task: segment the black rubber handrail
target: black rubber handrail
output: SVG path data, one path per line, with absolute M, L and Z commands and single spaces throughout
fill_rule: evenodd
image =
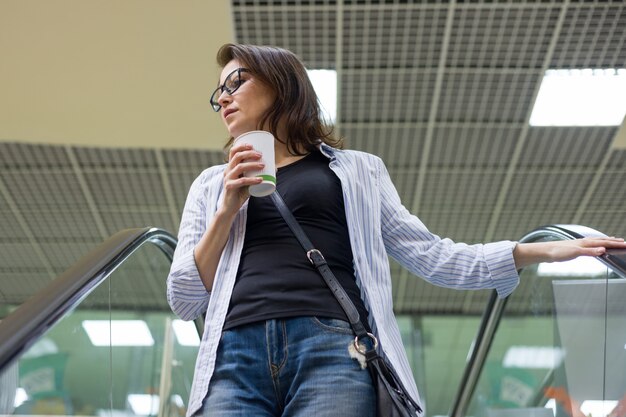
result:
M 26 301 L 0 322 L 0 372 L 19 355 L 24 352 L 49 329 L 76 306 L 143 244 L 150 243 L 159 247 L 171 263 L 177 242 L 176 238 L 167 231 L 156 228 L 137 228 L 123 230 L 113 235 L 81 258 L 73 265 L 55 279 L 48 285 Z
M 495 289 L 491 295 L 482 317 L 478 332 L 470 353 L 454 402 L 449 414 L 450 417 L 465 417 L 468 408 L 493 341 L 496 332 L 504 311 L 508 298 L 502 299 L 497 296 Z M 602 233 L 588 227 L 579 225 L 549 225 L 535 229 L 524 236 L 519 242 L 523 243 L 534 242 L 546 237 L 562 240 L 572 240 L 580 238 L 606 236 Z M 623 254 L 623 251 L 608 251 L 603 255 L 596 258 L 602 262 L 619 275 L 626 278 L 626 264 L 623 259 L 615 254 Z

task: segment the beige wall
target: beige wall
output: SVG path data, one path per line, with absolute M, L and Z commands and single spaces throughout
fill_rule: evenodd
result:
M 229 0 L 1 0 L 0 5 L 0 141 L 87 145 L 91 146 L 132 147 L 221 148 L 227 132 L 209 106 L 209 90 L 215 87 L 218 71 L 214 56 L 219 45 L 233 40 L 232 19 Z

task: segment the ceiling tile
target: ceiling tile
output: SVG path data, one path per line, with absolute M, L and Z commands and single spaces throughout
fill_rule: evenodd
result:
M 465 167 L 477 169 L 494 169 L 508 166 L 510 162 L 521 131 L 521 127 L 510 126 L 490 127 L 471 126 L 467 127 L 447 127 L 443 124 L 434 130 L 432 147 L 428 163 L 429 167 L 436 169 Z M 502 172 L 494 172 L 493 175 L 501 175 Z
M 481 68 L 542 68 L 544 57 L 548 51 L 551 37 L 557 23 L 560 7 L 534 7 L 514 8 L 507 4 L 498 6 L 478 8 L 471 4 L 466 6 L 460 5 L 455 11 L 446 66 L 450 67 Z
M 379 127 L 375 125 L 361 124 L 350 124 L 341 128 L 341 136 L 345 138 L 347 148 L 372 153 L 383 159 L 387 165 L 388 169 L 398 169 L 405 168 L 411 170 L 416 169 L 420 164 L 421 154 L 424 144 L 425 130 L 421 128 L 407 126 L 389 127 Z
M 356 71 L 350 70 L 341 74 L 341 110 L 340 115 L 342 123 L 372 122 L 424 122 L 428 121 L 436 75 L 434 72 L 412 72 L 391 70 L 386 72 L 361 70 Z
M 59 172 L 44 170 L 23 170 L 19 172 L 10 170 L 6 172 L 0 172 L 0 177 L 5 184 L 12 199 L 20 210 L 44 210 L 51 209 L 58 211 L 73 209 L 86 209 L 87 201 L 84 196 L 77 177 L 72 173 L 64 170 Z
M 511 122 L 516 123 L 525 122 L 530 112 L 533 101 L 533 94 L 535 87 L 542 77 L 541 72 L 532 72 L 524 70 L 517 72 L 483 70 L 479 71 L 446 71 L 443 80 L 441 96 L 437 111 L 437 121 L 442 122 Z
M 595 169 L 604 158 L 605 154 L 611 150 L 609 148 L 617 129 L 613 127 L 533 127 L 529 129 L 524 148 L 521 155 L 519 163 L 520 168 L 545 167 L 564 167 L 590 169 Z
M 623 68 L 626 62 L 626 9 L 623 2 L 606 2 L 590 3 L 586 1 L 575 7 L 570 7 L 567 11 L 550 64 L 550 68 Z

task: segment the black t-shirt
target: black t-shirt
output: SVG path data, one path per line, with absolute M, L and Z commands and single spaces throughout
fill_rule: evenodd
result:
M 241 259 L 224 327 L 226 329 L 263 320 L 301 316 L 317 316 L 347 320 L 344 312 L 319 273 L 307 258 L 306 254 L 269 197 L 251 197 L 248 203 L 246 232 Z M 329 166 L 329 160 L 317 150 L 294 163 L 277 170 L 277 189 L 315 247 L 321 251 L 334 274 L 342 285 L 360 313 L 362 322 L 367 323 L 367 312 L 360 297 L 360 292 L 354 277 L 353 259 L 348 232 L 341 183 Z

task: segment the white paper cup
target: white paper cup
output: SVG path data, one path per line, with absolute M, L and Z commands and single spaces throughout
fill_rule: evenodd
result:
M 274 138 L 271 133 L 264 131 L 251 131 L 241 135 L 235 139 L 234 144 L 246 143 L 252 145 L 254 150 L 262 154 L 260 161 L 265 164 L 264 169 L 245 172 L 243 176 L 250 177 L 259 177 L 263 178 L 263 182 L 249 187 L 249 195 L 256 197 L 262 197 L 271 194 L 276 189 L 276 176 L 274 146 Z

